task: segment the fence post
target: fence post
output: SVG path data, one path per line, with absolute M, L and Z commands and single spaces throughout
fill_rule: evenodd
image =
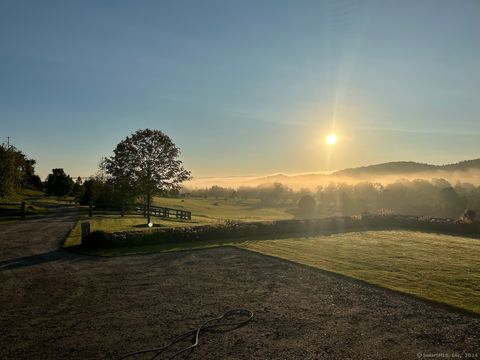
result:
M 26 204 L 24 200 L 21 204 L 21 218 L 23 218 L 24 219 L 26 215 Z
M 125 210 L 125 206 L 124 202 L 122 202 L 121 207 L 121 217 L 124 217 Z
M 93 211 L 93 201 L 90 201 L 89 204 L 89 217 L 92 217 L 93 213 L 92 215 Z
M 90 234 L 90 223 L 88 222 L 82 222 L 81 225 L 81 244 L 84 245 L 86 237 Z

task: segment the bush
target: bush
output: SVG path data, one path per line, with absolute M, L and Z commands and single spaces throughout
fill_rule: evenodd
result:
M 88 235 L 82 243 L 83 247 L 92 249 L 95 248 L 100 248 L 109 247 L 113 245 L 111 235 L 103 231 L 93 231 Z
M 480 223 L 456 223 L 450 219 L 433 218 L 429 219 L 410 216 L 401 216 L 397 215 L 385 216 L 368 215 L 354 218 L 349 216 L 314 219 L 297 219 L 262 222 L 239 223 L 231 222 L 219 225 L 210 225 L 182 228 L 156 228 L 149 231 L 138 231 L 118 232 L 109 234 L 101 231 L 92 232 L 87 238 L 82 245 L 88 248 L 103 248 L 142 245 L 151 245 L 171 243 L 190 242 L 213 240 L 260 239 L 273 239 L 293 237 L 306 237 L 324 234 L 352 231 L 403 229 L 418 231 L 431 231 L 444 233 L 480 235 Z
M 304 217 L 308 217 L 313 215 L 315 210 L 316 204 L 316 202 L 314 198 L 310 195 L 305 195 L 299 200 L 298 205 L 298 215 Z
M 471 223 L 475 221 L 476 217 L 476 212 L 472 209 L 468 209 L 463 213 L 462 218 L 462 220 L 466 222 Z

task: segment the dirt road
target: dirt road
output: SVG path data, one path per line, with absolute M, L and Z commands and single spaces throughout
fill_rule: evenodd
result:
M 111 258 L 100 258 L 71 254 L 57 248 L 75 220 L 75 213 L 68 213 L 61 216 L 0 225 L 0 359 L 76 359 L 117 358 L 122 354 L 163 344 L 166 340 L 232 308 L 248 308 L 256 313 L 254 320 L 246 326 L 231 332 L 211 334 L 201 339 L 201 347 L 189 358 L 198 359 L 412 359 L 432 356 L 475 354 L 480 358 L 480 318 L 360 283 L 304 266 L 234 248 L 220 248 L 208 250 Z
M 14 222 L 0 223 L 0 262 L 36 255 L 42 255 L 59 249 L 62 243 L 75 223 L 78 217 L 79 210 L 74 207 L 50 207 L 50 215 L 44 217 L 15 221 Z

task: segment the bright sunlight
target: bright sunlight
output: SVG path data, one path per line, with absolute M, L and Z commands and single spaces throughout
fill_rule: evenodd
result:
M 337 141 L 337 135 L 332 133 L 333 134 L 329 134 L 326 138 L 326 143 L 329 145 L 334 145 Z

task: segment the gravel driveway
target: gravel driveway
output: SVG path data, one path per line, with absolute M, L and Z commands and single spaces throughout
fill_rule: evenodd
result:
M 231 247 L 197 251 L 105 258 L 77 255 L 59 249 L 59 245 L 75 222 L 76 210 L 68 210 L 47 218 L 0 224 L 0 359 L 113 359 L 132 351 L 162 345 L 166 340 L 232 308 L 248 308 L 257 315 L 248 325 L 230 332 L 209 334 L 202 338 L 200 348 L 191 355 L 190 359 L 415 359 L 420 357 L 441 358 L 473 354 L 480 358 L 480 318 L 437 305 L 297 264 Z

